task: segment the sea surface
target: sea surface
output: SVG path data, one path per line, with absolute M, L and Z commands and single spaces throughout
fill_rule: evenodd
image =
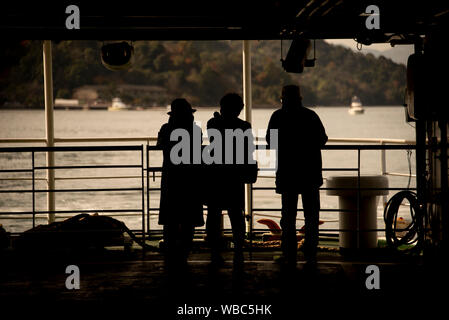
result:
M 168 120 L 167 110 L 163 108 L 141 111 L 85 111 L 55 110 L 55 136 L 59 138 L 156 137 L 160 126 Z M 365 107 L 365 113 L 361 115 L 350 115 L 346 107 L 316 107 L 312 109 L 319 115 L 330 138 L 366 138 L 415 140 L 415 131 L 412 125 L 406 123 L 404 108 L 395 106 Z M 116 188 L 141 188 L 141 168 L 119 169 L 100 169 L 66 169 L 56 170 L 56 189 Z M 111 209 L 142 210 L 142 197 L 139 191 L 92 192 L 85 192 L 56 193 L 56 210 L 100 210 Z M 0 110 L 0 140 L 6 138 L 45 138 L 45 115 L 43 110 Z M 138 165 L 142 162 L 140 152 L 63 152 L 55 154 L 56 165 L 90 165 L 125 164 Z M 255 210 L 254 228 L 266 228 L 256 221 L 267 216 L 279 223 L 280 212 L 256 210 L 259 209 L 280 208 L 280 196 L 271 190 L 254 191 L 253 204 Z M 0 213 L 32 211 L 32 193 L 0 193 Z M 324 150 L 323 155 L 323 168 L 357 168 L 357 152 L 350 150 Z M 387 171 L 408 174 L 410 171 L 415 174 L 415 153 L 409 154 L 404 150 L 387 151 Z M 31 173 L 0 173 L 0 190 L 31 190 Z M 0 153 L 0 169 L 31 169 L 31 153 Z M 376 175 L 381 173 L 381 151 L 361 151 L 361 175 Z M 21 232 L 33 227 L 29 215 L 14 214 L 0 217 L 0 222 L 8 232 Z M 263 136 L 270 116 L 275 109 L 253 109 L 252 125 L 256 135 Z M 114 216 L 125 223 L 131 229 L 142 229 L 142 215 L 134 212 L 125 212 L 126 216 Z M 338 212 L 321 212 L 320 219 L 326 222 L 319 227 L 325 229 L 338 228 Z M 415 187 L 415 179 L 407 177 L 389 176 L 389 186 L 398 188 Z M 195 115 L 195 119 L 201 126 L 205 135 L 205 125 L 216 109 L 212 108 L 199 108 Z M 321 193 L 321 207 L 325 209 L 338 209 L 338 197 L 328 196 L 324 189 Z M 66 143 L 58 145 L 142 145 L 145 141 L 131 142 L 94 142 Z M 255 186 L 274 187 L 273 171 L 263 171 Z M 35 198 L 35 207 L 37 211 L 46 210 L 46 194 L 40 191 Z M 45 170 L 36 170 L 37 179 L 35 189 L 46 189 Z M 149 158 L 150 166 L 161 166 L 162 155 L 157 151 L 152 151 Z M 159 191 L 150 191 L 150 208 L 159 207 Z M 378 215 L 378 228 L 383 228 L 383 199 L 379 198 Z M 161 229 L 157 222 L 157 211 L 151 211 L 150 229 Z M 35 153 L 35 166 L 45 166 L 45 153 Z M 324 178 L 336 175 L 354 175 L 353 171 L 341 172 L 323 171 Z M 150 177 L 150 187 L 159 187 L 160 178 L 158 174 Z M 47 223 L 47 215 L 37 215 L 36 225 Z M 43 144 L 9 144 L 1 143 L 0 147 L 39 145 Z M 297 227 L 300 228 L 304 223 L 301 211 L 298 215 Z M 58 219 L 65 219 L 70 214 L 57 214 Z M 406 208 L 400 210 L 406 219 L 408 213 Z M 225 216 L 225 227 L 229 227 L 229 219 Z M 392 190 L 387 199 L 397 192 Z M 126 177 L 121 179 L 111 178 L 117 176 Z M 91 179 L 91 177 L 103 177 L 103 179 Z

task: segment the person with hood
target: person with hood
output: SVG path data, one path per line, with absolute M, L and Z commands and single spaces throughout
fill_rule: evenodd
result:
M 316 263 L 316 254 L 318 242 L 318 233 L 320 202 L 319 188 L 323 183 L 321 150 L 328 139 L 321 121 L 315 112 L 303 106 L 299 85 L 288 85 L 283 87 L 281 101 L 282 107 L 274 112 L 269 121 L 266 137 L 269 149 L 270 147 L 270 130 L 277 132 L 278 139 L 277 150 L 276 193 L 281 194 L 282 207 L 280 224 L 282 229 L 281 245 L 283 255 L 281 259 L 288 264 L 296 264 L 297 250 L 296 223 L 298 195 L 301 194 L 305 221 L 304 257 L 310 266 Z

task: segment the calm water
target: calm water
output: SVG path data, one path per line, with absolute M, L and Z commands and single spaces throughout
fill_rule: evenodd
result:
M 55 135 L 60 138 L 71 137 L 137 137 L 156 136 L 160 126 L 169 119 L 163 108 L 151 110 L 110 112 L 106 111 L 55 111 Z M 329 107 L 313 108 L 320 117 L 330 138 L 389 138 L 415 140 L 414 129 L 405 122 L 404 109 L 399 107 L 367 107 L 363 115 L 349 115 L 347 108 Z M 77 170 L 57 170 L 56 178 L 72 178 L 68 180 L 56 180 L 56 188 L 102 188 L 141 187 L 141 179 L 132 177 L 140 174 L 140 169 L 79 169 Z M 121 192 L 110 193 L 96 192 L 57 193 L 56 204 L 58 210 L 124 209 L 141 209 L 141 195 L 137 192 Z M 45 136 L 45 123 L 44 112 L 40 110 L 0 110 L 0 138 L 33 138 Z M 126 152 L 91 152 L 87 153 L 56 153 L 56 165 L 121 164 L 140 164 L 140 153 Z M 31 211 L 32 204 L 31 194 L 10 194 L 0 193 L 0 212 Z M 353 167 L 357 165 L 357 153 L 353 151 L 323 151 L 323 167 Z M 29 168 L 31 164 L 30 154 L 0 154 L 0 169 Z M 406 151 L 388 151 L 387 156 L 387 171 L 408 173 L 409 169 Z M 363 151 L 361 155 L 362 174 L 377 174 L 381 171 L 380 158 L 380 151 Z M 257 191 L 254 195 L 254 208 L 280 208 L 280 197 L 272 191 Z M 253 128 L 262 132 L 266 127 L 269 118 L 274 109 L 254 109 L 253 114 Z M 1 222 L 8 231 L 17 232 L 31 228 L 31 221 L 27 219 L 14 220 L 2 218 Z M 0 189 L 31 189 L 31 181 L 9 180 L 0 180 Z M 322 228 L 338 228 L 338 213 L 321 213 L 321 219 L 326 221 Z M 198 109 L 194 118 L 200 122 L 204 131 L 207 120 L 212 116 L 214 109 Z M 328 196 L 322 191 L 322 208 L 338 208 L 338 201 L 336 197 Z M 133 229 L 141 228 L 141 217 L 117 217 Z M 389 177 L 390 187 L 407 187 L 408 177 Z M 271 173 L 263 172 L 264 177 L 259 179 L 255 186 L 275 186 Z M 90 176 L 119 176 L 132 176 L 126 179 L 112 179 L 78 180 L 73 178 Z M 36 195 L 36 210 L 46 210 L 45 194 L 41 193 Z M 153 151 L 150 155 L 150 164 L 156 166 L 161 164 L 161 154 Z M 158 207 L 159 195 L 157 191 L 150 193 L 150 207 Z M 32 175 L 3 173 L 0 178 L 28 178 Z M 45 154 L 36 154 L 36 165 L 45 165 Z M 157 215 L 150 218 L 150 227 L 154 229 L 161 228 L 157 224 Z M 384 227 L 381 219 L 383 211 L 380 204 L 378 211 L 378 227 Z M 149 181 L 151 187 L 159 187 L 159 179 L 157 176 Z M 39 180 L 36 189 L 45 189 L 45 181 Z M 298 227 L 303 226 L 302 214 L 298 214 Z M 43 179 L 46 173 L 42 170 L 37 172 L 37 177 Z M 43 214 L 37 221 L 38 225 L 47 221 Z M 255 228 L 263 228 L 256 221 L 263 216 L 255 216 Z M 142 144 L 142 142 L 112 143 L 113 145 L 124 144 Z M 270 212 L 274 220 L 279 221 L 277 212 Z M 335 172 L 324 172 L 325 177 L 335 175 Z M 412 173 L 414 169 L 414 153 L 412 159 Z M 414 188 L 415 182 L 413 178 L 410 185 Z M 98 142 L 91 145 L 105 145 Z M 351 172 L 343 172 L 340 174 L 351 174 Z M 225 224 L 229 225 L 226 217 Z

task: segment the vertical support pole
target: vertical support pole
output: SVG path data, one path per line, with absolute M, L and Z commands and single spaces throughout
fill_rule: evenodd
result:
M 426 187 L 427 182 L 426 173 L 426 160 L 427 152 L 426 147 L 427 125 L 426 121 L 422 119 L 417 119 L 415 125 L 415 131 L 416 151 L 415 155 L 416 167 L 416 188 L 417 198 L 420 209 L 416 214 L 418 227 L 422 228 L 425 227 L 425 223 L 427 207 L 427 203 L 426 194 L 427 194 Z M 414 50 L 416 54 L 423 54 L 423 44 L 421 41 L 415 43 Z M 425 238 L 424 233 L 417 235 Z M 422 242 L 423 239 L 418 239 L 418 243 Z
M 252 98 L 251 75 L 251 44 L 250 40 L 243 40 L 242 53 L 243 77 L 243 89 L 244 111 L 244 119 L 251 123 L 252 119 Z M 250 220 L 246 227 L 247 233 L 252 239 L 252 228 L 251 226 L 253 222 L 252 207 L 252 190 L 251 186 L 247 184 L 245 187 L 245 214 Z
M 147 201 L 147 230 L 148 236 L 150 233 L 150 187 L 149 170 L 150 166 L 149 155 L 149 141 L 147 141 L 146 150 L 146 179 L 147 183 L 146 187 Z
M 33 229 L 35 226 L 35 153 L 36 152 L 32 151 L 32 190 L 32 207 L 33 219 L 32 223 Z
M 386 167 L 386 151 L 385 149 L 381 149 L 381 174 L 382 176 L 386 175 L 387 172 Z M 387 195 L 383 195 L 383 206 L 385 209 L 387 202 Z M 381 146 L 383 146 L 385 145 L 384 141 L 381 141 Z
M 422 228 L 424 225 L 426 214 L 427 209 L 426 190 L 426 124 L 425 120 L 417 120 L 415 125 L 416 143 L 416 178 L 417 198 L 420 209 L 416 214 L 417 222 L 418 227 Z M 418 239 L 418 243 L 421 243 L 423 239 Z M 419 236 L 426 236 L 424 235 L 418 235 Z
M 52 67 L 52 45 L 51 40 L 44 40 L 43 45 L 43 57 L 44 79 L 45 116 L 46 130 L 46 137 L 47 147 L 54 147 L 54 133 L 53 90 Z M 55 221 L 55 214 L 53 213 L 55 210 L 55 193 L 51 191 L 47 193 L 47 211 L 49 212 L 48 217 L 48 223 L 51 223 Z M 55 178 L 54 169 L 47 169 L 47 182 L 49 190 L 55 190 Z M 47 167 L 53 167 L 55 164 L 54 152 L 47 152 L 46 159 Z
M 142 186 L 141 193 L 141 202 L 142 208 L 141 206 L 142 212 L 142 241 L 145 245 L 145 183 L 144 156 L 144 145 L 142 144 L 140 152 L 141 154 L 141 188 Z M 145 251 L 145 246 L 143 246 L 143 251 Z
M 360 191 L 361 185 L 360 181 L 361 175 L 361 157 L 360 152 L 361 154 L 361 150 L 359 147 L 357 150 L 357 169 L 358 167 L 357 174 L 357 217 L 357 240 L 356 242 L 358 250 L 360 247 L 360 215 L 361 189 Z

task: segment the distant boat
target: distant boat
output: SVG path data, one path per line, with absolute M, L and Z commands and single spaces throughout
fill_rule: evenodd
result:
M 362 114 L 364 113 L 364 109 L 361 102 L 360 98 L 356 97 L 358 96 L 353 96 L 352 99 L 350 107 L 348 111 L 351 115 Z
M 108 107 L 108 111 L 115 111 L 128 110 L 129 108 L 127 105 L 122 102 L 120 98 L 116 97 L 117 98 L 113 98 L 112 103 L 112 105 Z

